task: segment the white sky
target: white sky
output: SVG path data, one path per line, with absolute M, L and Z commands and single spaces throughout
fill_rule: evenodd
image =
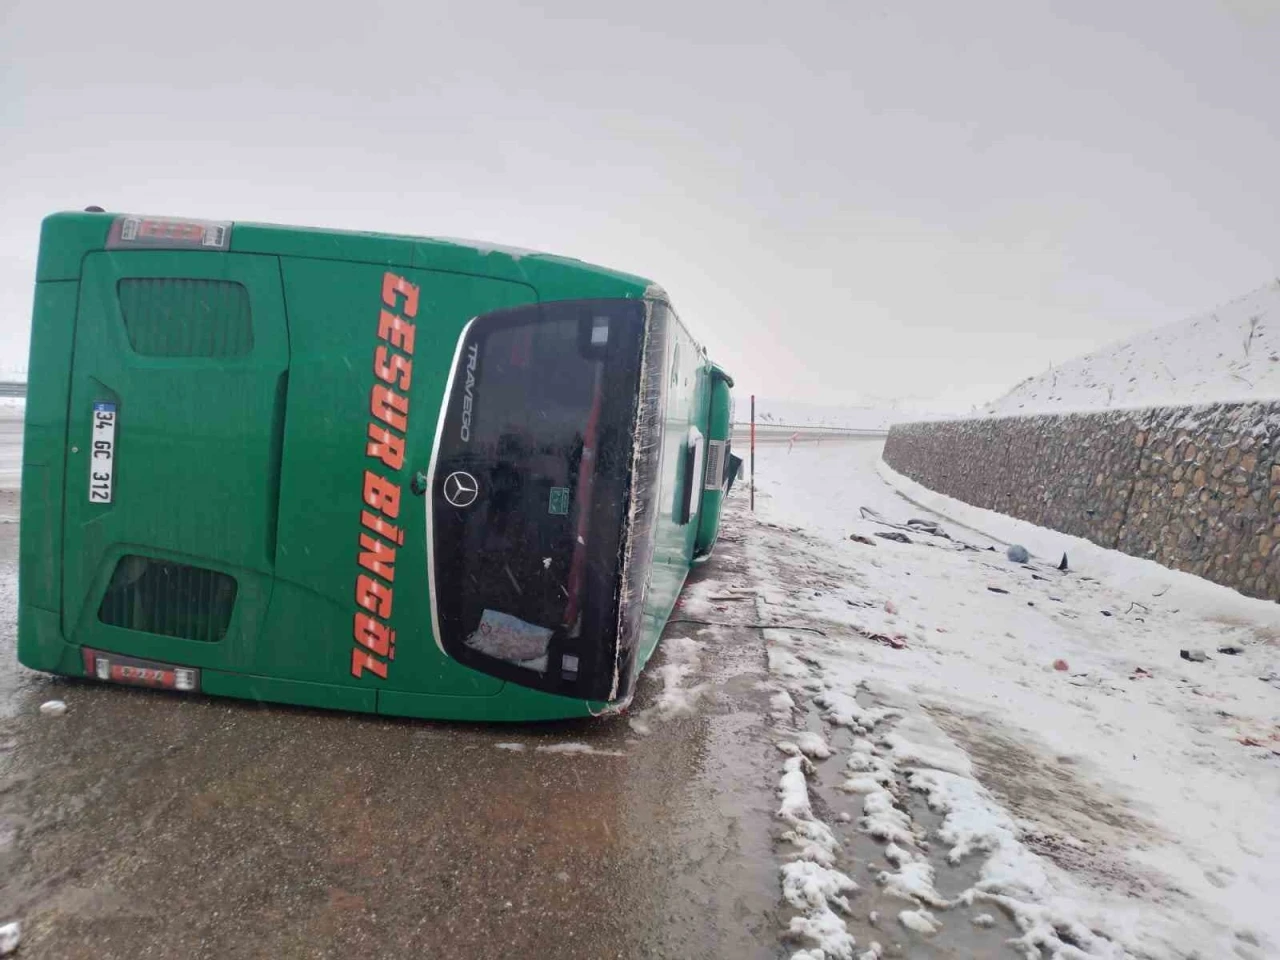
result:
M 39 219 L 48 212 L 97 204 L 116 210 L 474 237 L 580 257 L 651 277 L 669 290 L 681 315 L 747 393 L 831 403 L 896 398 L 961 409 L 993 397 L 1018 380 L 1105 342 L 1215 306 L 1275 278 L 1280 263 L 1280 0 L 1150 0 L 1061 2 L 702 3 L 331 3 L 2 0 L 0 17 L 0 368 L 24 368 Z

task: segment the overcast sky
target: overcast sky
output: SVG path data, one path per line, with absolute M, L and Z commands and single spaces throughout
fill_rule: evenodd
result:
M 748 393 L 829 403 L 908 398 L 958 410 L 997 395 L 1018 380 L 1121 336 L 1212 307 L 1280 274 L 1280 0 L 866 3 L 751 2 L 349 3 L 2 0 L 0 21 L 0 367 L 25 367 L 39 219 L 48 212 L 97 204 L 116 210 L 474 237 L 562 253 L 645 275 L 666 286 L 683 318 Z

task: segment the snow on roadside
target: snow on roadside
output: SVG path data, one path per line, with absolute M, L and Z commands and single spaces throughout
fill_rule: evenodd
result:
M 594 747 L 586 743 L 570 741 L 534 747 L 536 751 L 541 753 L 556 754 L 589 755 L 617 757 L 625 756 L 624 751 L 607 750 Z M 512 749 L 511 745 L 506 745 L 505 749 Z
M 630 725 L 635 732 L 644 735 L 650 734 L 652 720 L 694 715 L 698 701 L 706 689 L 704 684 L 686 685 L 687 679 L 699 670 L 700 656 L 705 644 L 687 637 L 671 637 L 663 640 L 659 648 L 659 654 L 663 661 L 654 672 L 662 678 L 662 690 L 653 704 L 630 717 Z
M 845 763 L 843 791 L 862 806 L 857 831 L 879 837 L 888 867 L 875 873 L 880 894 L 899 896 L 908 912 L 928 910 L 943 928 L 932 936 L 941 944 L 967 930 L 986 931 L 991 906 L 1017 923 L 1016 954 L 1030 957 L 1257 958 L 1280 955 L 1280 921 L 1266 905 L 1280 894 L 1279 764 L 1266 743 L 1280 749 L 1276 688 L 1257 679 L 1276 668 L 1280 611 L 1198 579 L 1010 521 L 975 515 L 916 490 L 912 498 L 997 538 L 1022 542 L 1041 558 L 1024 567 L 1008 562 L 987 537 L 942 519 L 957 541 L 915 534 L 903 545 L 873 537 L 887 528 L 858 518 L 861 503 L 900 523 L 922 513 L 876 475 L 877 445 L 759 451 L 758 515 L 776 526 L 750 526 L 746 549 L 761 592 L 760 622 L 789 622 L 823 632 L 768 631 L 769 667 L 776 686 L 772 715 L 780 725 L 815 710 L 829 730 L 848 730 L 827 764 Z M 842 817 L 832 817 L 837 845 L 828 866 L 801 847 L 817 865 L 849 875 L 854 859 L 839 843 Z M 937 870 L 950 864 L 973 869 L 965 888 L 937 890 Z M 798 742 L 782 773 L 795 795 L 808 763 Z M 1211 650 L 1210 664 L 1190 664 L 1177 658 L 1185 645 Z M 910 813 L 922 800 L 942 823 L 928 827 Z M 854 921 L 828 898 L 822 923 Z M 842 956 L 812 937 L 803 956 Z M 1244 646 L 1240 658 L 1215 654 L 1224 641 Z M 1071 554 L 1072 573 L 1053 570 L 1064 548 Z M 952 915 L 971 906 L 989 910 L 959 922 Z M 1058 657 L 1070 663 L 1067 672 L 1052 669 Z M 847 540 L 855 532 L 876 545 Z

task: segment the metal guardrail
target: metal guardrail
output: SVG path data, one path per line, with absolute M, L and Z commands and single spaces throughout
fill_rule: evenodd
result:
M 27 383 L 24 381 L 0 381 L 0 397 L 25 397 L 27 392 Z
M 889 429 L 875 429 L 836 427 L 832 426 L 764 423 L 757 422 L 755 427 L 757 437 L 781 438 L 785 439 L 796 434 L 803 438 L 824 437 L 887 437 Z M 748 434 L 750 430 L 750 423 L 736 422 L 731 426 L 735 436 Z

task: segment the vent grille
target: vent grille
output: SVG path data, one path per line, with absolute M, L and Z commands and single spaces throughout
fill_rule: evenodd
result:
M 222 640 L 226 633 L 236 598 L 237 586 L 235 579 L 224 573 L 203 568 L 138 556 L 128 555 L 119 561 L 101 602 L 98 615 L 101 622 L 107 625 L 159 635 L 197 641 L 214 642 Z
M 724 464 L 725 442 L 721 440 L 710 440 L 707 446 L 707 462 L 705 476 L 705 490 L 720 490 L 724 480 Z
M 230 281 L 180 278 L 132 278 L 119 280 L 117 293 L 127 333 L 133 350 L 140 355 L 163 357 L 233 358 L 247 355 L 252 351 L 254 340 L 248 291 L 242 284 Z

